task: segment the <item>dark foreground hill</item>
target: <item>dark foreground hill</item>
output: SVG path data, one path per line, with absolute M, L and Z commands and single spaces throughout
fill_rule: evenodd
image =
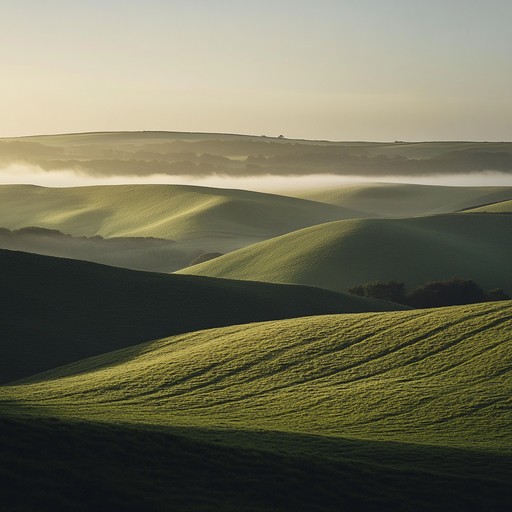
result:
M 86 357 L 110 351 L 168 335 L 212 327 L 299 316 L 330 313 L 394 309 L 393 305 L 382 302 L 365 300 L 312 288 L 276 285 L 132 271 L 78 261 L 0 250 L 0 340 L 1 346 L 0 383 L 17 379 Z

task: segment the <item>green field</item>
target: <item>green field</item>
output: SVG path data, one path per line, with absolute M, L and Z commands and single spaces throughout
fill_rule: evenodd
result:
M 469 214 L 452 214 L 438 216 L 403 219 L 364 219 L 335 222 L 304 229 L 236 251 L 213 260 L 178 271 L 182 273 L 238 279 L 249 279 L 272 282 L 305 284 L 340 291 L 374 280 L 399 280 L 412 287 L 434 280 L 449 279 L 456 276 L 474 280 L 486 289 L 502 288 L 512 292 L 512 275 L 509 268 L 512 257 L 512 217 L 507 215 Z
M 2 185 L 0 189 L 0 210 L 1 226 L 10 230 L 33 226 L 56 230 L 76 236 L 131 237 L 153 237 L 178 241 L 190 248 L 201 249 L 205 252 L 224 252 L 241 247 L 303 227 L 334 220 L 357 217 L 363 215 L 341 207 L 288 197 L 247 191 L 178 185 L 124 185 L 60 188 L 49 188 L 26 185 Z
M 352 510 L 506 510 L 511 501 L 512 453 L 511 349 L 512 301 L 498 303 L 414 311 L 311 317 L 220 328 L 172 337 L 92 358 L 0 389 L 3 449 L 11 470 L 4 470 L 2 480 L 9 483 L 8 496 L 31 502 L 67 504 L 82 495 L 85 507 L 103 504 L 118 510 L 149 506 L 164 511 L 171 501 L 179 510 L 338 510 L 344 506 Z M 30 476 L 30 493 L 21 494 Z

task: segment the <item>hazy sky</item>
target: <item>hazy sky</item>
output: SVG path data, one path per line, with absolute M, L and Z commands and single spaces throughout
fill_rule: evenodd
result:
M 111 130 L 205 131 L 276 135 L 282 133 L 289 137 L 347 140 L 512 140 L 512 2 L 508 0 L 320 0 L 313 1 L 169 0 L 0 0 L 0 136 L 47 133 Z

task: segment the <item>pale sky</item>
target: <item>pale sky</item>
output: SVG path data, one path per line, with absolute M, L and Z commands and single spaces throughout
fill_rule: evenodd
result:
M 327 0 L 305 1 L 161 0 L 0 0 L 0 136 L 114 130 L 164 130 L 261 134 L 314 139 L 349 140 L 512 140 L 512 2 L 508 0 Z

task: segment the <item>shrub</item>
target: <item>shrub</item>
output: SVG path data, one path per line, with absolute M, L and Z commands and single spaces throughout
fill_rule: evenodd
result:
M 419 308 L 425 308 L 485 302 L 488 298 L 480 286 L 473 281 L 459 278 L 454 278 L 446 281 L 433 281 L 419 287 L 408 296 L 408 302 L 411 306 Z
M 348 289 L 349 294 L 389 301 L 401 304 L 409 305 L 416 308 L 427 308 L 466 304 L 490 301 L 510 300 L 511 298 L 503 289 L 498 288 L 485 292 L 475 281 L 458 278 L 453 278 L 449 280 L 429 282 L 417 288 L 409 294 L 405 294 L 405 283 L 396 281 L 374 281 Z
M 405 304 L 406 302 L 405 283 L 396 281 L 376 281 L 357 286 L 349 289 L 348 292 L 352 294 L 367 297 L 394 302 L 396 303 Z

